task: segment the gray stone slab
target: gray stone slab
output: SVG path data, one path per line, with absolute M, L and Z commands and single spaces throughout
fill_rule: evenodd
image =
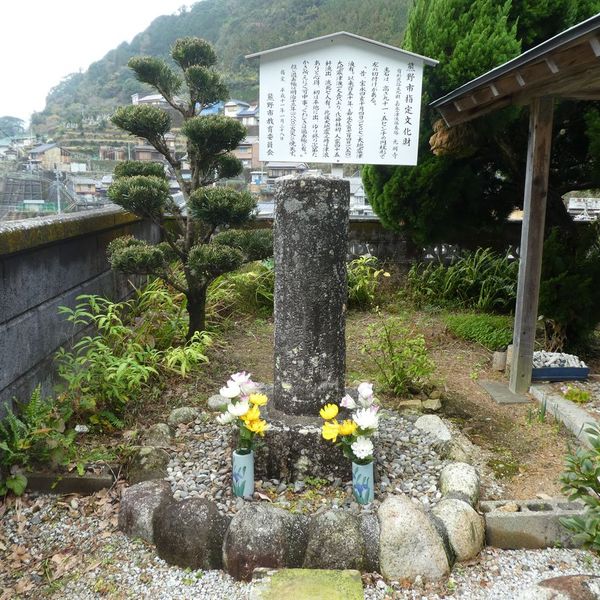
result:
M 539 403 L 546 405 L 546 413 L 550 414 L 563 423 L 577 438 L 586 447 L 591 448 L 592 446 L 585 431 L 586 427 L 590 425 L 600 425 L 600 423 L 596 420 L 586 411 L 554 391 L 551 385 L 540 384 L 531 386 L 530 392 Z
M 530 402 L 529 398 L 523 395 L 515 394 L 508 389 L 508 384 L 502 382 L 490 380 L 479 380 L 479 385 L 488 392 L 494 401 L 499 404 L 525 404 Z

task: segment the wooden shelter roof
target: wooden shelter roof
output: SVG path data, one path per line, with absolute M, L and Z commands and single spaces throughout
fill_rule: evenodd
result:
M 448 126 L 460 124 L 509 105 L 528 105 L 533 98 L 547 96 L 592 100 L 600 99 L 600 13 L 549 39 L 509 61 L 474 79 L 444 96 L 432 102 L 431 106 L 439 110 Z

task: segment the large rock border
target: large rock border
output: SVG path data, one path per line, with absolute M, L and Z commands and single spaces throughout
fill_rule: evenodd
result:
M 405 495 L 388 495 L 376 513 L 353 514 L 343 509 L 333 509 L 319 515 L 307 516 L 292 513 L 266 503 L 249 503 L 230 520 L 218 513 L 216 503 L 208 500 L 176 501 L 159 479 L 154 486 L 145 481 L 132 486 L 124 494 L 122 528 L 126 534 L 140 536 L 140 529 L 131 525 L 140 521 L 145 526 L 143 539 L 155 541 L 161 557 L 173 564 L 190 567 L 223 568 L 237 579 L 250 580 L 254 568 L 314 568 L 357 569 L 369 572 L 379 571 L 389 580 L 439 580 L 449 573 L 455 561 L 472 559 L 484 546 L 483 519 L 476 511 L 479 495 L 479 475 L 474 467 L 466 463 L 453 462 L 444 467 L 440 477 L 441 502 L 430 512 Z M 439 418 L 427 414 L 425 426 L 441 432 L 439 443 L 451 447 L 452 437 Z M 145 499 L 137 516 L 135 504 L 130 501 L 138 497 Z

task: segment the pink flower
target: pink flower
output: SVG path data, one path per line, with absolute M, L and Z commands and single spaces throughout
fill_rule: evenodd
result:
M 357 405 L 353 398 L 349 395 L 348 394 L 344 396 L 340 402 L 340 406 L 351 410 L 355 409 Z

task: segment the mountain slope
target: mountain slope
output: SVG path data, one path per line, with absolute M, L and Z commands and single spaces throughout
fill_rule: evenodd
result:
M 50 131 L 66 122 L 77 123 L 84 118 L 109 113 L 118 105 L 129 103 L 132 93 L 150 91 L 147 87 L 137 82 L 127 67 L 127 62 L 132 56 L 145 55 L 168 57 L 169 48 L 178 37 L 197 36 L 208 40 L 215 45 L 220 61 L 220 68 L 225 76 L 232 96 L 248 100 L 256 99 L 258 95 L 258 61 L 245 61 L 246 54 L 342 30 L 348 31 L 387 43 L 400 45 L 411 0 L 287 0 L 204 0 L 177 14 L 157 18 L 129 44 L 123 43 L 90 66 L 86 72 L 69 75 L 49 92 L 44 111 L 33 116 L 33 123 L 37 131 Z

